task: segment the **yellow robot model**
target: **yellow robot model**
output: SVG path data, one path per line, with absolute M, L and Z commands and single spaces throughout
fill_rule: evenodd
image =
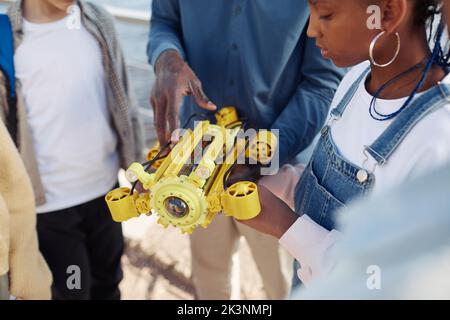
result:
M 165 227 L 170 225 L 180 228 L 183 233 L 192 233 L 196 227 L 201 226 L 205 228 L 210 224 L 214 216 L 221 212 L 240 220 L 247 220 L 256 217 L 261 210 L 256 183 L 248 181 L 238 182 L 227 188 L 228 177 L 238 161 L 243 159 L 261 165 L 267 165 L 272 159 L 277 143 L 277 137 L 267 130 L 255 131 L 252 137 L 242 136 L 244 124 L 239 120 L 235 107 L 225 107 L 216 113 L 217 124 L 212 124 L 207 120 L 199 122 L 193 130 L 187 129 L 176 144 L 164 155 L 169 146 L 161 148 L 158 143 L 150 149 L 147 156 L 148 162 L 143 164 L 133 163 L 126 172 L 127 179 L 133 184 L 133 188 L 118 188 L 107 194 L 105 198 L 114 221 L 122 222 L 143 214 L 149 215 L 153 212 L 159 216 L 158 222 Z M 139 181 L 146 192 L 139 194 L 134 188 Z

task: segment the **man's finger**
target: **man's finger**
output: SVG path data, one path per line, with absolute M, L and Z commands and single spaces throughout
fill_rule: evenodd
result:
M 204 92 L 202 88 L 201 83 L 197 81 L 193 82 L 189 82 L 189 89 L 192 95 L 193 95 L 196 102 L 200 107 L 207 110 L 214 111 L 217 109 L 217 106 L 209 100 L 209 99 Z
M 167 120 L 169 125 L 169 128 L 170 140 L 175 130 L 179 128 L 179 116 L 178 112 L 181 102 L 181 95 L 176 93 L 173 93 L 168 97 L 166 113 Z
M 166 125 L 166 121 L 165 114 L 166 116 L 165 108 L 165 104 L 160 101 L 165 99 L 163 98 L 159 98 L 161 99 L 156 98 L 156 96 L 152 96 L 151 100 L 153 108 L 154 114 L 154 124 L 157 134 L 158 140 L 161 146 L 166 144 L 167 142 L 166 135 L 167 137 L 166 130 L 167 126 Z

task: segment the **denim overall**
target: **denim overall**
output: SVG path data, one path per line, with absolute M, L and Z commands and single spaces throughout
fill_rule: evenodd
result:
M 367 166 L 369 155 L 376 161 L 374 168 L 359 167 L 346 160 L 340 153 L 331 136 L 331 126 L 334 121 L 338 121 L 342 116 L 346 108 L 360 85 L 365 79 L 370 69 L 368 69 L 355 81 L 336 108 L 332 110 L 330 122 L 322 129 L 320 139 L 309 163 L 296 187 L 295 194 L 295 208 L 297 213 L 307 215 L 318 224 L 329 230 L 334 229 L 337 220 L 336 213 L 340 214 L 349 202 L 370 192 L 375 185 L 375 167 L 385 165 L 402 141 L 417 123 L 427 115 L 450 102 L 450 86 L 440 83 L 422 94 L 397 116 L 384 132 L 380 135 L 372 145 L 366 146 L 364 152 L 366 160 L 363 166 Z
M 377 166 L 384 166 L 403 140 L 417 123 L 429 114 L 445 105 L 450 103 L 450 85 L 440 83 L 436 86 L 423 93 L 398 115 L 384 132 L 369 146 L 365 146 L 364 152 L 366 160 L 362 168 L 351 163 L 341 155 L 331 136 L 331 126 L 333 122 L 339 120 L 361 84 L 365 79 L 370 70 L 370 67 L 355 81 L 336 108 L 331 111 L 331 118 L 328 124 L 322 129 L 320 138 L 311 159 L 295 189 L 295 211 L 300 214 L 305 214 L 321 226 L 329 230 L 334 229 L 337 221 L 336 213 L 341 214 L 346 211 L 338 210 L 346 207 L 349 202 L 370 192 L 375 184 L 375 170 Z M 291 288 L 296 288 L 301 282 L 296 275 L 300 264 L 295 260 L 294 265 L 294 280 Z M 373 168 L 366 168 L 370 155 L 376 162 Z

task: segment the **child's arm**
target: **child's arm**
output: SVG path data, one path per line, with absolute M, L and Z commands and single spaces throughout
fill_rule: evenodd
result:
M 38 242 L 36 230 L 36 215 L 32 187 L 21 159 L 7 131 L 2 122 L 0 122 L 0 158 L 2 164 L 0 168 L 0 194 L 4 204 L 3 208 L 9 216 L 9 225 L 4 226 L 9 238 L 9 274 L 10 294 L 21 299 L 50 299 L 51 274 L 47 266 L 38 249 Z
M 263 233 L 268 234 L 278 239 L 280 239 L 299 217 L 288 205 L 277 197 L 265 187 L 261 185 L 258 185 L 258 190 L 261 206 L 261 213 L 254 219 L 243 221 L 238 221 L 244 224 Z
M 295 259 L 301 262 L 302 268 L 298 270 L 298 274 L 303 283 L 307 283 L 316 277 L 320 277 L 329 273 L 335 264 L 335 257 L 331 255 L 331 250 L 334 246 L 341 238 L 341 234 L 335 230 L 329 231 L 317 224 L 305 215 L 300 215 L 291 210 L 289 206 L 277 197 L 262 185 L 258 185 L 259 196 L 262 210 L 256 218 L 246 221 L 238 221 L 263 233 L 269 234 L 280 240 L 280 245 L 286 249 Z

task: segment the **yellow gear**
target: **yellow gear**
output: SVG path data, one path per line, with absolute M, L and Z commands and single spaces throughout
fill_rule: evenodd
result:
M 206 199 L 203 194 L 202 189 L 197 187 L 189 181 L 186 176 L 165 178 L 156 183 L 152 191 L 151 206 L 158 214 L 160 218 L 160 223 L 166 226 L 169 224 L 180 228 L 184 233 L 190 233 L 198 226 L 202 225 L 205 221 L 208 212 Z
M 150 215 L 151 213 L 150 199 L 150 195 L 147 193 L 143 194 L 140 194 L 138 198 L 135 199 L 135 205 L 137 210 L 139 214 L 143 214 Z
M 225 107 L 221 109 L 216 113 L 215 117 L 217 121 L 217 125 L 226 127 L 230 125 L 230 124 L 237 123 L 239 120 L 238 113 L 237 115 L 237 110 L 233 107 Z
M 275 135 L 271 132 L 267 130 L 260 130 L 257 134 L 251 141 L 248 150 L 247 156 L 252 159 L 264 165 L 269 163 L 272 159 L 274 155 L 275 149 L 277 148 L 278 140 Z
M 154 146 L 148 151 L 146 159 L 149 161 L 150 161 L 156 158 L 156 157 L 160 151 L 160 146 L 159 142 L 156 142 Z M 157 169 L 160 167 L 164 160 L 165 159 L 159 159 L 153 163 L 151 167 L 156 170 Z

